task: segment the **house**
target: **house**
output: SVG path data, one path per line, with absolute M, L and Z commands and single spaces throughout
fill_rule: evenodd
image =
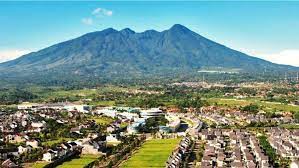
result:
M 115 145 L 120 143 L 122 141 L 119 141 L 116 134 L 111 134 L 107 136 L 106 137 L 107 144 L 111 144 Z
M 8 157 L 14 156 L 12 157 L 17 156 L 17 157 L 19 156 L 18 149 L 19 148 L 0 148 L 0 160 L 4 160 L 10 158 Z
M 21 154 L 29 152 L 33 149 L 32 148 L 31 146 L 26 146 L 20 145 L 18 148 L 18 153 Z
M 34 139 L 26 141 L 26 145 L 29 146 L 30 146 L 34 148 L 38 148 L 39 146 L 39 141 L 38 141 Z
M 56 157 L 60 158 L 61 157 L 65 156 L 67 154 L 67 150 L 65 150 L 62 146 L 58 146 L 54 149 L 52 150 L 56 153 Z
M 75 142 L 70 142 L 68 143 L 71 147 L 71 151 L 78 150 L 80 148 L 78 144 Z
M 102 154 L 101 149 L 105 147 L 106 146 L 106 142 L 104 145 L 100 142 L 94 141 L 95 140 L 91 140 L 84 142 L 82 145 L 82 154 L 87 154 L 98 155 Z
M 61 144 L 61 147 L 67 151 L 68 152 L 72 150 L 72 146 L 68 143 L 65 142 Z
M 1 164 L 1 168 L 16 168 L 20 167 L 9 159 L 6 160 Z
M 44 128 L 46 124 L 46 122 L 44 121 L 40 122 L 32 122 L 31 125 L 33 128 Z
M 290 165 L 290 168 L 299 168 L 299 160 L 294 160 L 296 161 L 292 161 Z
M 83 134 L 81 132 L 81 128 L 79 127 L 74 127 L 70 129 L 70 133 Z
M 6 136 L 6 141 L 8 141 L 10 143 L 18 143 L 25 142 L 25 140 L 26 140 L 24 136 L 16 134 L 14 135 L 10 134 Z
M 47 162 L 52 162 L 55 158 L 55 152 L 54 151 L 50 149 L 51 150 L 48 150 L 45 154 L 44 152 L 42 160 L 46 161 Z

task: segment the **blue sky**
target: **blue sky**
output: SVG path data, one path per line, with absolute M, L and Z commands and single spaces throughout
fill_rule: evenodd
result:
M 138 32 L 150 29 L 162 30 L 169 29 L 172 25 L 177 23 L 182 24 L 194 31 L 210 39 L 237 50 L 275 62 L 286 64 L 299 65 L 299 2 L 207 2 L 198 1 L 196 2 L 172 2 L 168 1 L 162 2 L 157 1 L 153 2 L 128 2 L 122 1 L 70 2 L 6 2 L 0 1 L 0 61 L 12 59 L 27 52 L 36 51 L 43 48 L 69 39 L 74 38 L 89 32 L 101 30 L 110 27 L 117 29 L 122 29 L 128 27 Z

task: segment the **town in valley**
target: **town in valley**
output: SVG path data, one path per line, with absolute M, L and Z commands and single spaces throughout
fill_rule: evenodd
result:
M 99 1 L 67 0 L 14 0 L 0 1 L 0 168 L 299 168 L 299 1 L 254 1 L 232 0 L 210 1 L 194 0 L 190 1 L 178 0 L 149 1 L 141 0 L 103 0 Z
M 238 85 L 202 82 L 187 82 L 152 86 L 114 86 L 108 85 L 90 89 L 86 88 L 73 90 L 51 89 L 52 94 L 44 93 L 48 90 L 40 87 L 38 93 L 32 89 L 30 98 L 15 102 L 6 100 L 5 104 L 1 105 L 0 126 L 1 135 L 0 140 L 1 144 L 0 153 L 2 167 L 66 167 L 76 163 L 83 167 L 132 167 L 137 163 L 149 166 L 154 165 L 165 167 L 228 167 L 237 168 L 246 167 L 250 168 L 283 167 L 298 165 L 299 151 L 299 107 L 298 103 L 299 86 L 295 81 L 288 83 L 282 82 L 273 84 L 257 82 L 243 83 Z M 155 160 L 156 151 L 163 151 Z M 145 152 L 140 156 L 138 151 Z M 144 156 L 153 159 L 148 161 Z M 142 150 L 148 146 L 149 150 Z M 160 148 L 159 144 L 166 146 Z

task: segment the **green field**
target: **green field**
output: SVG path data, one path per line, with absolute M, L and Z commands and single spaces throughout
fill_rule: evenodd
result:
M 63 142 L 66 142 L 72 140 L 71 138 L 59 138 L 59 139 L 47 141 L 46 142 L 42 142 L 42 145 L 45 146 L 51 146 L 55 144 L 59 144 Z
M 94 120 L 95 120 L 95 121 L 97 124 L 106 126 L 113 122 L 114 120 L 114 119 L 110 117 L 108 117 L 100 116 L 102 117 L 98 116 L 93 116 L 89 119 Z
M 65 162 L 61 165 L 57 166 L 57 168 L 83 168 L 83 167 L 97 159 L 100 156 L 94 155 L 81 155 L 80 158 L 76 158 L 69 161 Z
M 263 101 L 256 99 L 246 99 L 242 100 L 234 99 L 227 99 L 215 98 L 211 98 L 207 100 L 210 104 L 214 104 L 216 103 L 221 106 L 221 105 L 226 106 L 232 106 L 230 107 L 239 106 L 245 106 L 251 104 L 256 104 L 262 107 L 262 110 L 271 112 L 274 111 L 280 111 L 291 112 L 295 112 L 299 111 L 299 106 L 292 105 L 279 103 L 275 102 L 269 102 Z
M 35 163 L 27 167 L 30 168 L 28 167 L 37 168 L 42 168 L 48 164 L 47 162 L 37 162 L 39 163 Z M 24 167 L 26 168 L 26 166 Z
M 279 127 L 289 129 L 299 129 L 299 124 L 283 124 L 279 125 Z
M 144 143 L 140 149 L 129 159 L 120 166 L 120 167 L 125 168 L 140 167 L 144 168 L 149 167 L 165 167 L 165 164 L 168 158 L 171 153 L 179 143 L 180 139 L 156 139 L 154 140 L 150 140 Z

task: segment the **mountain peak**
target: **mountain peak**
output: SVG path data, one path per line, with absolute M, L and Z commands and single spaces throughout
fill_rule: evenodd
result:
M 112 28 L 108 28 L 101 31 L 102 32 L 107 33 L 107 34 L 116 32 L 118 31 Z
M 175 31 L 190 31 L 188 28 L 180 24 L 175 24 L 168 30 Z
M 134 31 L 129 28 L 125 28 L 120 31 L 121 33 L 130 34 L 134 34 L 136 32 Z

